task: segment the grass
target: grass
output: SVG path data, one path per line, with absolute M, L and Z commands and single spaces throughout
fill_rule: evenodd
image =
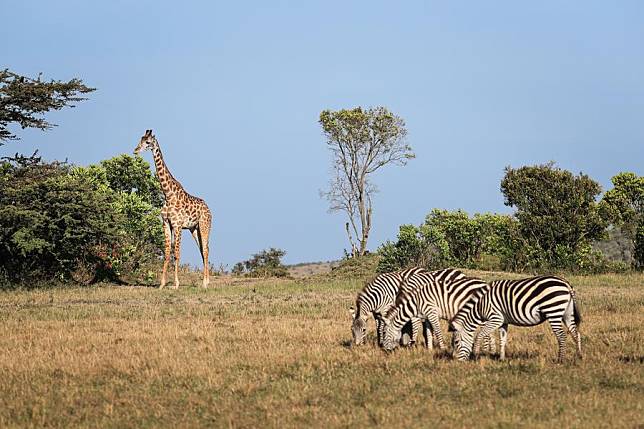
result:
M 179 290 L 110 286 L 1 292 L 0 299 L 0 427 L 336 427 L 386 425 L 398 427 L 554 427 L 642 427 L 644 422 L 644 274 L 569 277 L 580 297 L 584 319 L 581 329 L 585 351 L 584 360 L 574 359 L 570 339 L 566 364 L 555 364 L 556 341 L 546 325 L 533 328 L 510 328 L 507 362 L 486 358 L 461 364 L 444 355 L 433 356 L 421 348 L 400 350 L 387 356 L 375 346 L 372 321 L 369 345 L 350 349 L 349 308 L 362 284 L 359 280 L 257 281 L 233 281 L 217 277 L 215 287 L 207 290 L 186 286 Z M 485 278 L 512 276 L 478 272 Z

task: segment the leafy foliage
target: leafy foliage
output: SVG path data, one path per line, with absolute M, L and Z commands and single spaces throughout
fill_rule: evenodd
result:
M 80 95 L 96 90 L 84 85 L 80 79 L 72 79 L 67 82 L 57 81 L 43 82 L 40 76 L 34 79 L 18 75 L 6 69 L 0 71 L 0 144 L 7 140 L 18 140 L 17 136 L 8 130 L 8 124 L 15 123 L 23 128 L 35 128 L 46 130 L 56 125 L 45 120 L 42 115 L 51 110 L 59 110 L 66 106 L 74 107 L 74 103 L 87 99 Z
M 286 255 L 286 251 L 274 248 L 270 248 L 253 255 L 249 260 L 239 262 L 232 268 L 232 274 L 239 275 L 245 275 L 249 277 L 284 277 L 288 276 L 288 269 L 281 263 L 281 258 Z
M 110 188 L 114 191 L 129 194 L 135 194 L 154 207 L 161 208 L 163 205 L 163 196 L 157 176 L 151 172 L 149 164 L 139 155 L 133 157 L 127 154 L 123 154 L 100 162 L 100 166 L 105 170 L 106 178 Z
M 644 267 L 644 177 L 635 174 L 630 172 L 622 172 L 612 178 L 613 188 L 605 193 L 600 204 L 604 216 L 613 224 L 619 227 L 622 231 L 631 241 L 633 245 L 635 262 L 636 266 L 640 268 Z
M 479 267 L 481 263 L 492 265 L 487 268 L 512 268 L 518 263 L 515 259 L 515 243 L 519 241 L 517 222 L 511 216 L 495 214 L 477 214 L 470 218 L 463 210 L 452 211 L 434 209 L 426 218 L 425 222 L 417 227 L 413 225 L 401 225 L 396 243 L 388 241 L 379 248 L 381 257 L 378 267 L 378 272 L 386 272 L 412 266 L 420 266 L 432 269 L 442 268 L 448 266 Z
M 407 132 L 405 126 L 404 120 L 390 112 L 384 106 L 365 110 L 358 106 L 354 109 L 344 109 L 337 111 L 326 110 L 321 112 L 319 122 L 322 128 L 333 157 L 332 165 L 333 175 L 329 185 L 329 189 L 321 194 L 330 202 L 330 211 L 342 211 L 347 215 L 348 221 L 345 225 L 353 256 L 364 255 L 367 249 L 367 244 L 372 223 L 372 196 L 377 190 L 371 180 L 371 175 L 386 164 L 405 165 L 408 160 L 415 157 L 411 147 L 405 142 Z
M 1 172 L 3 185 L 0 189 L 0 269 L 8 281 L 22 281 L 37 278 L 70 278 L 76 269 L 82 265 L 91 265 L 95 274 L 105 265 L 99 253 L 100 248 L 109 248 L 117 241 L 118 231 L 116 227 L 119 222 L 116 214 L 112 209 L 113 199 L 111 194 L 78 176 L 70 174 L 70 166 L 63 163 L 47 163 L 36 157 L 16 157 L 3 162 Z
M 121 163 L 113 162 L 85 167 L 74 167 L 64 163 L 49 163 L 34 155 L 30 157 L 15 157 L 4 161 L 0 166 L 0 268 L 5 279 L 12 283 L 54 278 L 88 283 L 106 278 L 139 281 L 154 274 L 151 264 L 157 262 L 164 242 L 158 208 L 149 203 L 153 192 L 141 193 L 132 187 L 130 192 L 112 189 L 109 178 L 115 174 L 112 167 Z M 131 175 L 132 181 L 138 183 L 155 179 L 147 168 Z
M 595 200 L 601 192 L 601 186 L 585 174 L 574 175 L 568 171 L 557 168 L 551 163 L 546 165 L 526 166 L 516 169 L 507 167 L 501 185 L 501 190 L 505 198 L 505 204 L 516 208 L 515 216 L 519 222 L 521 235 L 524 240 L 527 257 L 533 266 L 559 268 L 576 269 L 597 256 L 592 254 L 591 243 L 604 237 L 607 224 Z

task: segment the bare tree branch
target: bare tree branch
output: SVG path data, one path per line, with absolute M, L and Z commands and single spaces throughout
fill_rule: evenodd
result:
M 343 211 L 349 220 L 345 225 L 354 256 L 365 254 L 372 223 L 372 196 L 377 190 L 370 180 L 370 175 L 385 165 L 391 164 L 404 166 L 408 160 L 415 157 L 411 147 L 405 143 L 407 133 L 403 119 L 393 114 L 383 107 L 370 108 L 366 111 L 359 107 L 351 110 L 323 111 L 320 115 L 320 123 L 332 154 L 333 177 L 329 183 L 329 190 L 320 194 L 329 201 L 329 211 Z M 358 246 L 353 239 L 354 235 L 358 240 Z

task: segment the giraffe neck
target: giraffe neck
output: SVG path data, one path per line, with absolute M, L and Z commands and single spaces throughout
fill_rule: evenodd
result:
M 158 143 L 156 143 L 152 150 L 153 157 L 158 178 L 160 183 L 161 189 L 165 196 L 166 200 L 172 199 L 173 196 L 176 196 L 178 190 L 183 188 L 181 186 L 172 175 L 165 162 Z

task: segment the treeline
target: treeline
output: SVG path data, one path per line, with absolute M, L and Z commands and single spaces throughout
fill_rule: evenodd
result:
M 391 271 L 414 265 L 435 268 L 450 266 L 532 272 L 559 270 L 590 273 L 644 268 L 644 178 L 632 173 L 620 173 L 612 178 L 613 187 L 600 198 L 601 186 L 585 174 L 574 175 L 551 164 L 506 169 L 501 186 L 506 205 L 516 209 L 513 215 L 491 214 L 477 214 L 470 216 L 462 210 L 451 211 L 434 209 L 420 226 L 402 224 L 396 241 L 383 244 L 379 250 L 381 257 L 378 268 L 380 272 Z M 610 230 L 619 230 L 626 241 L 625 257 L 620 260 L 610 259 L 597 248 L 596 244 L 607 238 Z
M 34 286 L 41 282 L 54 280 L 87 283 L 103 280 L 140 282 L 153 281 L 156 276 L 156 265 L 163 249 L 163 235 L 160 217 L 162 198 L 158 182 L 143 158 L 123 155 L 85 167 L 76 167 L 63 162 L 45 162 L 35 154 L 29 157 L 15 155 L 0 162 L 0 286 L 15 285 Z

